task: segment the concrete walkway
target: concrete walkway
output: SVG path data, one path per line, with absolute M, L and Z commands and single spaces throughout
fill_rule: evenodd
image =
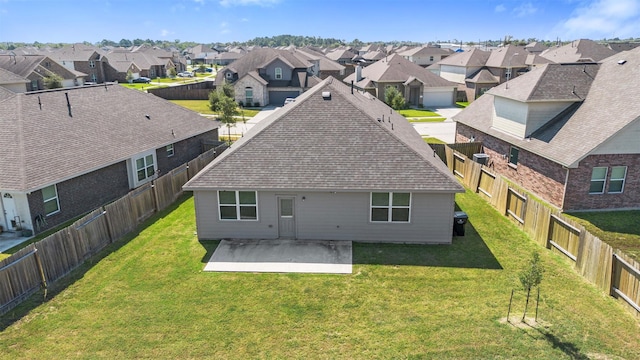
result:
M 214 252 L 211 258 L 205 267 L 203 271 L 234 272 L 262 272 L 285 273 L 319 273 L 352 274 L 352 245 L 351 241 L 305 240 L 222 240 Z
M 30 239 L 32 237 L 22 237 L 20 232 L 2 232 L 0 235 L 0 254 Z
M 432 110 L 447 119 L 443 122 L 427 123 L 429 122 L 421 123 L 412 123 L 413 126 L 420 135 L 424 137 L 433 137 L 445 142 L 446 143 L 455 143 L 455 138 L 456 124 L 453 122 L 452 117 L 458 114 L 462 109 L 457 107 L 451 107 L 447 108 L 439 108 Z

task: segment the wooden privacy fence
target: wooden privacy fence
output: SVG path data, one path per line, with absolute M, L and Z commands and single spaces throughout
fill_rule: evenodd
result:
M 141 223 L 157 212 L 166 208 L 182 195 L 182 186 L 221 152 L 213 148 L 188 163 L 174 169 L 169 173 L 133 190 L 123 197 L 90 213 L 76 221 L 71 225 L 53 234 L 18 251 L 10 257 L 0 261 L 0 314 L 7 312 L 36 291 L 65 276 L 108 245 L 134 230 Z
M 636 316 L 640 317 L 640 263 L 636 261 L 621 251 L 613 248 L 585 230 L 583 226 L 563 216 L 559 211 L 553 210 L 538 200 L 528 195 L 526 191 L 511 183 L 506 179 L 493 173 L 490 168 L 471 160 L 468 156 L 445 145 L 442 157 L 450 170 L 464 185 L 484 198 L 502 214 L 512 220 L 535 241 L 554 252 L 560 253 L 574 263 L 575 270 L 585 278 L 613 297 L 620 299 Z

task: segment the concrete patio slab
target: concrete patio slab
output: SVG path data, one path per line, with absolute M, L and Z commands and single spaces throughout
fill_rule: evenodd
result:
M 203 271 L 235 272 L 264 272 L 287 273 L 319 273 L 352 274 L 352 243 L 348 241 L 336 241 L 320 240 L 316 241 L 294 240 L 223 240 L 222 239 Z

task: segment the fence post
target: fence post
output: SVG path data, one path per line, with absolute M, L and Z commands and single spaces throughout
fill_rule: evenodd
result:
M 44 297 L 45 298 L 47 297 L 47 293 L 48 287 L 41 260 L 39 256 L 37 251 L 39 249 L 35 248 L 34 248 L 36 251 L 34 253 L 35 260 L 37 265 L 42 282 L 43 286 L 45 290 Z
M 615 255 L 616 254 L 612 254 L 612 258 L 611 271 L 610 280 L 609 293 L 611 297 L 617 298 L 614 288 L 616 288 L 614 281 L 615 281 L 617 268 L 617 259 Z

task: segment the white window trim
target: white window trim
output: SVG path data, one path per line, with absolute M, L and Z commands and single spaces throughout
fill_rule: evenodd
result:
M 612 166 L 612 170 L 611 173 L 612 177 L 609 180 L 609 188 L 611 187 L 611 183 L 615 181 L 621 181 L 622 185 L 620 191 L 608 191 L 608 193 L 615 194 L 619 194 L 624 192 L 624 188 L 626 181 L 626 174 L 627 176 L 628 167 L 626 166 Z M 613 168 L 618 168 L 616 167 L 620 167 L 624 168 L 624 174 L 622 178 L 613 178 Z
M 372 223 L 383 224 L 393 223 L 396 224 L 407 224 L 411 223 L 411 212 L 413 196 L 412 192 L 396 192 L 399 193 L 409 193 L 409 206 L 394 206 L 392 201 L 394 192 L 379 191 L 375 191 L 370 193 L 369 221 Z M 373 206 L 373 193 L 388 193 L 389 197 L 389 206 Z M 406 209 L 407 207 L 409 211 L 408 216 L 408 221 L 392 221 L 392 213 L 393 209 Z M 372 220 L 372 210 L 375 208 L 387 208 L 388 212 L 387 221 Z
M 157 178 L 158 169 L 156 152 L 155 150 L 151 150 L 146 152 L 138 154 L 130 159 L 129 169 L 130 173 L 130 184 L 132 188 L 136 188 L 140 186 Z M 153 175 L 142 180 L 138 181 L 137 174 L 137 160 L 141 158 L 145 158 L 149 155 L 153 155 L 153 165 L 154 173 Z
M 275 75 L 275 79 L 278 80 L 282 80 L 283 78 L 283 72 L 281 67 L 276 67 L 274 71 Z
M 603 178 L 595 180 L 599 182 L 602 181 L 602 190 L 599 192 L 591 192 L 591 190 L 589 190 L 589 194 L 604 194 L 606 187 L 606 181 L 608 174 L 608 167 L 593 167 L 590 181 L 589 186 L 590 184 L 589 189 L 591 188 L 591 183 L 595 182 L 594 181 L 593 176 L 593 171 L 598 168 L 602 168 L 605 169 L 605 173 Z
M 243 190 L 242 191 L 236 190 L 229 190 L 225 191 L 219 190 L 216 195 L 217 197 L 218 213 L 218 217 L 219 221 L 258 221 L 259 219 L 258 195 L 257 191 Z M 255 206 L 256 210 L 256 219 L 242 219 L 240 215 L 240 208 L 243 206 Z M 220 208 L 222 206 L 236 206 L 236 219 L 222 219 Z M 255 204 L 240 204 L 239 192 L 254 192 L 255 196 Z M 235 192 L 235 204 L 220 204 L 220 192 Z
M 95 61 L 93 60 L 89 60 L 89 67 L 91 68 L 95 68 Z
M 49 186 L 42 189 L 43 190 L 49 187 L 53 187 L 55 194 L 55 196 L 51 198 L 47 199 L 45 199 L 43 194 L 43 204 L 49 201 L 56 200 L 57 210 L 50 213 L 46 213 L 45 216 L 50 216 L 58 213 L 62 210 L 60 209 L 59 196 L 57 190 L 57 185 L 55 184 L 50 186 Z
M 175 152 L 174 144 L 170 144 L 166 146 L 167 157 L 171 157 L 174 156 Z

